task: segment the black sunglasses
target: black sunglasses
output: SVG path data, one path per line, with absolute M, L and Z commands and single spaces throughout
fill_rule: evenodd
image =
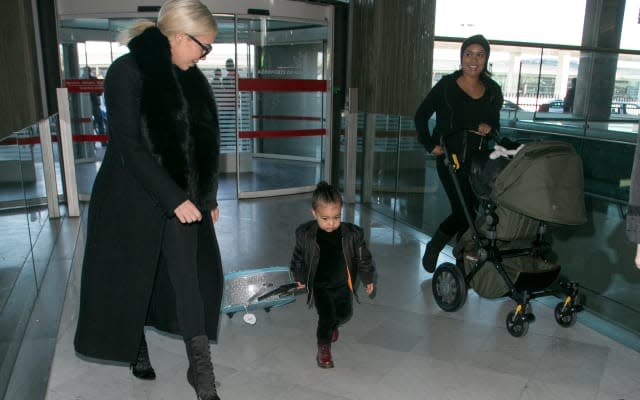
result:
M 201 47 L 202 51 L 201 59 L 207 56 L 212 50 L 212 45 L 210 44 L 205 45 L 196 38 L 190 34 L 186 33 L 187 36 Z

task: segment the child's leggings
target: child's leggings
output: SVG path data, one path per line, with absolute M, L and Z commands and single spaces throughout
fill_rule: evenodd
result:
M 314 303 L 319 317 L 318 322 L 316 336 L 317 334 L 317 343 L 320 345 L 331 343 L 331 338 L 333 330 L 345 322 L 351 317 L 352 311 L 352 295 L 347 285 L 337 288 L 330 288 L 314 287 Z

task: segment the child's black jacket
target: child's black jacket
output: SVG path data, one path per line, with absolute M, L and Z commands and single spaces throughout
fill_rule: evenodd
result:
M 355 283 L 358 278 L 366 285 L 373 282 L 375 269 L 371 253 L 367 247 L 363 230 L 354 224 L 342 222 L 340 226 L 342 239 L 342 246 L 349 284 L 350 290 L 355 294 Z M 296 230 L 296 243 L 290 266 L 294 280 L 305 284 L 308 292 L 307 303 L 311 303 L 315 275 L 318 267 L 320 249 L 316 242 L 316 237 L 318 225 L 314 219 L 299 226 Z

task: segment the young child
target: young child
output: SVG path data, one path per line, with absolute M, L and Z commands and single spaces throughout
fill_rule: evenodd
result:
M 352 294 L 358 298 L 354 290 L 358 272 L 368 295 L 374 292 L 374 266 L 371 254 L 366 245 L 362 228 L 350 223 L 341 223 L 342 198 L 339 192 L 326 182 L 322 181 L 317 186 L 312 196 L 312 214 L 314 219 L 299 226 L 296 230 L 296 243 L 291 262 L 291 271 L 299 288 L 307 288 L 307 304 L 314 304 L 318 314 L 317 337 L 318 350 L 316 360 L 320 368 L 334 368 L 331 352 L 331 343 L 338 339 L 338 326 L 345 323 L 352 315 Z

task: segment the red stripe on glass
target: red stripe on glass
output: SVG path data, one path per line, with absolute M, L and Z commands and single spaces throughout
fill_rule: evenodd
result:
M 262 91 L 285 92 L 327 92 L 327 80 L 321 80 L 289 79 L 238 79 L 238 91 Z
M 296 120 L 315 121 L 319 121 L 323 120 L 319 117 L 301 116 L 272 115 L 254 115 L 253 114 L 252 119 L 269 120 Z
M 269 131 L 265 130 L 257 131 L 239 131 L 239 138 L 245 139 L 248 138 L 267 138 L 290 137 L 315 136 L 321 136 L 326 134 L 326 129 L 309 129 L 305 130 L 287 130 Z
M 32 137 L 22 138 L 10 138 L 0 141 L 0 145 L 27 145 L 40 144 L 40 138 L 36 136 Z M 108 135 L 89 135 L 91 134 L 83 135 L 78 134 L 76 135 L 72 135 L 73 142 L 108 142 Z M 58 135 L 52 135 L 51 138 L 54 143 L 58 140 Z

